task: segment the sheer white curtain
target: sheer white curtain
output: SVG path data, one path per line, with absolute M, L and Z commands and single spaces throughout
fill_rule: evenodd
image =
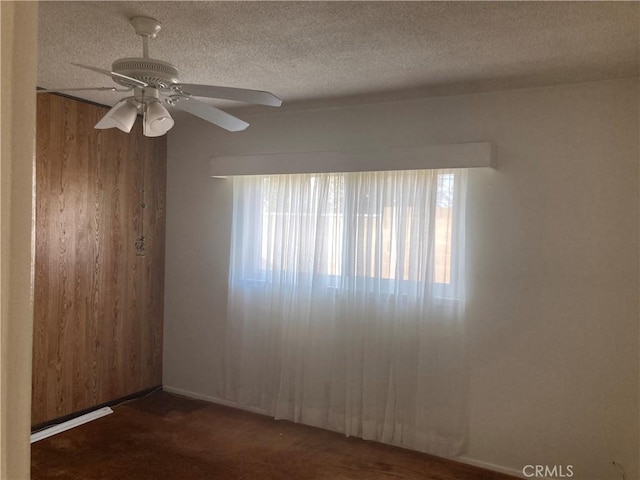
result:
M 466 435 L 466 375 L 463 319 L 464 299 L 464 219 L 465 171 L 409 171 L 236 177 L 234 181 L 234 201 L 229 303 L 225 344 L 225 396 L 229 400 L 266 411 L 273 416 L 448 457 L 459 453 Z

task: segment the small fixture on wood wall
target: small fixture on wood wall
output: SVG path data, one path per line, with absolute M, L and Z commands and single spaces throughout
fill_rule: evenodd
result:
M 145 211 L 146 207 L 145 196 L 145 162 L 143 156 L 141 163 L 140 171 L 141 175 L 141 179 L 142 187 L 140 191 L 140 219 L 138 223 L 139 227 L 138 235 L 135 241 L 136 256 L 145 257 L 145 247 L 144 224 Z
M 146 204 L 144 202 L 144 188 L 141 191 L 141 197 L 142 201 L 140 206 L 141 208 L 141 215 L 139 236 L 136 239 L 135 244 L 136 252 L 136 256 L 145 256 L 145 248 L 144 225 L 144 209 L 146 208 Z

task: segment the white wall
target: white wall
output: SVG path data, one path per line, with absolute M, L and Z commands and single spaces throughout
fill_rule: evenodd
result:
M 0 300 L 0 478 L 10 480 L 28 479 L 30 474 L 31 376 L 32 348 L 32 276 L 33 168 L 35 151 L 37 35 L 37 2 L 11 2 L 1 1 L 0 5 L 1 31 L 1 98 L 0 219 L 0 271 L 1 275 Z
M 469 288 L 470 418 L 467 458 L 520 471 L 525 464 L 574 465 L 575 479 L 620 479 L 612 459 L 625 466 L 629 478 L 638 478 L 639 373 L 639 210 L 638 79 L 626 80 L 367 105 L 243 116 L 252 124 L 245 133 L 227 133 L 196 119 L 181 119 L 169 135 L 165 326 L 164 385 L 202 396 L 218 397 L 221 366 L 221 330 L 226 306 L 231 200 L 230 180 L 206 178 L 208 160 L 212 155 L 398 145 L 493 141 L 498 147 L 498 170 L 473 170 L 469 183 L 470 268 L 473 281 Z

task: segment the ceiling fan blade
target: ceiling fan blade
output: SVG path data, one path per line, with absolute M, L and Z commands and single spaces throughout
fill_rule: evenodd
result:
M 190 113 L 229 131 L 240 131 L 246 129 L 250 124 L 212 106 L 197 100 L 190 98 L 173 99 L 172 105 L 178 109 Z
M 180 88 L 183 92 L 195 96 L 231 100 L 256 104 L 278 107 L 282 105 L 282 100 L 276 96 L 268 92 L 255 90 L 216 86 L 189 84 L 180 83 L 174 86 Z
M 118 89 L 115 87 L 88 87 L 84 88 L 66 88 L 44 89 L 38 89 L 35 93 L 56 93 L 61 92 L 84 91 L 100 91 L 123 92 L 128 92 L 132 89 Z
M 149 85 L 146 83 L 131 77 L 114 72 L 96 67 L 89 66 L 71 62 L 71 64 L 78 67 L 86 69 L 112 77 L 115 76 L 124 80 L 129 83 L 133 86 L 138 87 L 146 87 Z

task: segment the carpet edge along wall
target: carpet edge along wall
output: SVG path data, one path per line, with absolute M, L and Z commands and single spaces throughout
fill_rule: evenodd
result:
M 148 138 L 142 135 L 140 119 L 128 135 L 116 129 L 96 130 L 92 127 L 106 112 L 107 108 L 52 94 L 39 94 L 37 106 L 36 157 L 36 220 L 32 424 L 38 424 L 82 410 L 161 384 L 162 380 L 162 336 L 164 280 L 166 155 L 166 137 Z M 139 236 L 145 236 L 144 256 L 136 246 Z

